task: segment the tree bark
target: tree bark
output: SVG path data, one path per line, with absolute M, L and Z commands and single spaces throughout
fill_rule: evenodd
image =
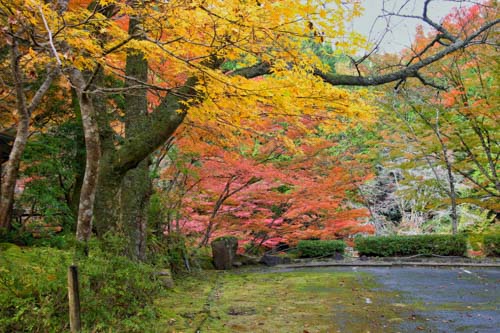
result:
M 19 118 L 16 135 L 11 152 L 5 166 L 5 176 L 2 178 L 0 196 L 0 229 L 4 229 L 9 230 L 11 226 L 11 212 L 13 205 L 15 188 L 22 156 L 26 145 L 29 134 L 30 117 L 32 113 L 38 106 L 41 102 L 43 97 L 49 89 L 54 79 L 59 73 L 58 69 L 48 72 L 45 80 L 32 98 L 31 103 L 27 105 L 24 93 L 24 79 L 19 66 L 19 61 L 21 56 L 19 52 L 17 38 L 12 38 L 11 55 L 11 71 L 15 86 L 16 101 Z
M 108 232 L 115 230 L 119 232 L 120 228 L 119 219 L 120 213 L 120 206 L 119 206 L 122 176 L 118 175 L 112 171 L 112 164 L 110 161 L 110 156 L 113 152 L 104 151 L 99 170 L 99 177 L 96 192 L 96 200 L 94 210 L 95 229 L 96 231 L 97 237 L 102 238 Z
M 78 98 L 74 89 L 72 91 L 72 105 L 76 115 L 76 120 L 79 125 L 76 133 L 75 140 L 75 145 L 76 153 L 75 157 L 76 165 L 76 175 L 73 187 L 70 196 L 70 200 L 69 207 L 76 221 L 78 215 L 80 194 L 83 183 L 84 178 L 86 157 L 85 146 L 85 140 L 83 132 L 83 127 L 80 127 L 82 122 L 81 117 L 81 113 L 79 107 L 79 102 Z M 76 222 L 74 231 L 76 232 Z
M 93 213 L 98 175 L 99 162 L 101 157 L 101 153 L 98 126 L 92 100 L 90 96 L 85 92 L 86 82 L 81 71 L 74 69 L 70 69 L 70 78 L 71 82 L 75 88 L 78 97 L 83 126 L 86 150 L 86 166 L 80 196 L 76 235 L 77 241 L 81 244 L 76 248 L 83 247 L 86 254 L 88 250 L 88 242 L 91 236 Z
M 19 66 L 19 54 L 17 45 L 17 41 L 13 38 L 13 44 L 11 50 L 11 70 L 15 84 L 16 99 L 19 118 L 19 122 L 17 126 L 17 131 L 10 155 L 5 167 L 5 176 L 2 183 L 0 202 L 0 227 L 9 230 L 11 225 L 10 217 L 13 204 L 15 187 L 19 169 L 21 158 L 25 148 L 29 133 L 29 126 L 30 116 L 27 109 L 22 75 Z
M 142 261 L 146 260 L 147 222 L 147 211 L 151 190 L 151 180 L 149 174 L 149 161 L 146 159 L 140 163 L 137 167 L 127 172 L 121 183 L 120 200 L 120 222 L 124 231 L 125 249 L 126 256 L 132 259 Z
M 149 156 L 147 156 L 135 167 L 125 173 L 121 182 L 120 199 L 120 222 L 124 232 L 125 248 L 125 252 L 129 258 L 144 261 L 146 257 L 146 211 L 149 200 L 151 188 L 151 180 L 149 174 Z M 135 138 L 140 137 L 143 132 L 148 130 L 146 119 L 148 117 L 147 90 L 143 89 L 131 94 L 125 95 L 125 134 L 126 138 Z M 127 56 L 126 65 L 126 74 L 127 78 L 133 78 L 147 83 L 148 77 L 148 64 L 142 53 L 137 54 L 131 54 Z M 129 25 L 129 35 L 137 34 L 136 30 L 140 27 L 138 19 L 132 18 Z M 126 79 L 125 83 L 125 87 L 135 85 L 134 80 Z

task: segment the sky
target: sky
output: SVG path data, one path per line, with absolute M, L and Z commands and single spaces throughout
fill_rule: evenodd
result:
M 418 15 L 422 15 L 422 12 L 424 0 L 361 0 L 362 4 L 365 9 L 363 16 L 355 20 L 352 27 L 356 31 L 362 33 L 373 41 L 380 37 L 381 33 L 386 30 L 386 21 L 382 19 L 377 20 L 377 16 L 383 13 L 383 9 L 393 12 L 398 10 L 402 4 L 407 3 L 402 14 Z M 417 25 L 421 25 L 423 21 L 405 18 L 396 18 L 392 17 L 390 22 L 392 27 L 390 31 L 385 37 L 383 42 L 380 47 L 381 52 L 397 52 L 410 45 Z M 449 13 L 452 9 L 467 6 L 467 2 L 463 1 L 437 0 L 431 2 L 428 13 L 430 18 L 438 22 Z M 376 22 L 370 36 L 370 30 L 375 21 Z

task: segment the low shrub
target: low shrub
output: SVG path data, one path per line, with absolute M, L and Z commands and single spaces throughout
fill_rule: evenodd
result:
M 0 249 L 0 331 L 5 332 L 56 332 L 68 331 L 68 308 L 66 288 L 66 271 L 70 261 L 70 256 L 65 252 L 51 248 L 41 248 L 24 249 L 15 245 L 4 243 Z
M 171 233 L 168 235 L 164 236 L 162 241 L 164 245 L 164 256 L 166 253 L 166 258 L 173 273 L 176 274 L 182 273 L 186 271 L 186 262 L 188 259 L 188 249 L 186 245 L 187 240 L 183 234 L 177 233 Z
M 136 262 L 122 256 L 109 256 L 92 248 L 90 258 L 80 261 L 80 287 L 82 295 L 82 321 L 89 331 L 106 332 L 110 331 L 117 332 L 141 332 L 148 331 L 155 322 L 157 315 L 156 310 L 153 304 L 154 299 L 160 295 L 162 288 L 157 276 L 155 267 L 145 263 Z
M 496 256 L 496 257 L 500 256 L 500 234 L 489 234 L 484 236 L 484 250 L 486 255 L 489 256 Z
M 303 240 L 298 242 L 297 249 L 300 253 L 300 257 L 305 258 L 323 257 L 332 255 L 336 253 L 344 253 L 345 245 L 344 241 L 336 240 Z
M 73 252 L 46 247 L 21 248 L 15 245 L 3 243 L 0 247 L 0 332 L 68 332 L 67 270 L 73 259 Z M 160 295 L 162 288 L 155 274 L 156 270 L 153 266 L 132 261 L 124 257 L 111 255 L 97 248 L 92 247 L 88 258 L 81 259 L 78 265 L 80 285 L 80 293 L 83 327 L 85 332 L 140 332 L 151 331 L 157 320 L 157 311 L 153 305 L 153 300 Z
M 18 223 L 14 223 L 10 231 L 0 234 L 0 242 L 16 244 L 20 246 L 41 247 L 51 247 L 59 249 L 67 249 L 74 245 L 74 238 L 73 234 L 62 232 L 57 234 L 48 227 L 46 231 L 38 232 L 36 238 L 33 230 L 29 230 Z
M 392 256 L 426 255 L 459 256 L 463 256 L 466 250 L 466 238 L 462 235 L 418 235 L 414 236 L 381 236 L 359 237 L 355 238 L 355 247 L 360 255 L 385 257 Z
M 466 233 L 467 240 L 469 246 L 472 251 L 482 251 L 484 247 L 484 234 L 470 233 Z

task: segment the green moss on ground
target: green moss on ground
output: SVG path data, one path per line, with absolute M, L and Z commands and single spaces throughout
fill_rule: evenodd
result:
M 344 272 L 340 273 L 321 272 L 254 273 L 238 274 L 226 273 L 207 273 L 198 279 L 190 278 L 179 282 L 177 288 L 170 293 L 169 297 L 158 302 L 163 314 L 160 326 L 167 332 L 196 332 L 199 328 L 200 332 L 311 332 L 397 332 L 399 324 L 406 319 L 409 309 L 394 302 L 400 296 L 394 293 L 379 291 L 374 280 L 369 274 Z

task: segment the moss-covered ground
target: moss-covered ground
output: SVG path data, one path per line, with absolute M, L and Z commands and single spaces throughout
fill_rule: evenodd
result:
M 398 332 L 400 323 L 408 318 L 408 306 L 398 301 L 399 294 L 380 291 L 372 276 L 364 273 L 344 272 L 296 272 L 274 273 L 249 273 L 237 274 L 229 272 L 211 272 L 197 278 L 190 278 L 178 281 L 177 288 L 170 293 L 169 297 L 158 301 L 162 314 L 158 330 L 165 332 L 287 332 Z

